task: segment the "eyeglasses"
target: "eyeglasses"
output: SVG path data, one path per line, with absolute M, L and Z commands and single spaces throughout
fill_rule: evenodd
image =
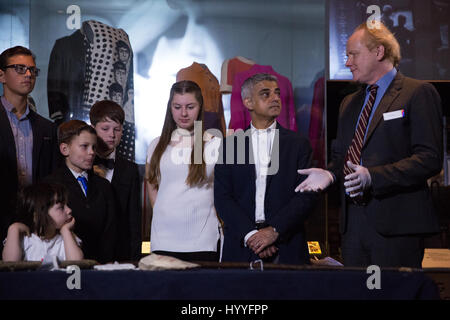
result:
M 29 67 L 25 65 L 19 64 L 15 64 L 4 67 L 4 69 L 9 68 L 14 68 L 15 71 L 19 74 L 26 74 L 27 70 L 29 70 L 31 74 L 32 75 L 36 77 L 39 75 L 40 69 L 33 66 Z

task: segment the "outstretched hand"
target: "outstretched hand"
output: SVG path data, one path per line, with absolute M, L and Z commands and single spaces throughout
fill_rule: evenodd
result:
M 296 187 L 295 192 L 317 192 L 325 190 L 327 187 L 333 183 L 333 177 L 331 173 L 326 170 L 318 168 L 312 168 L 308 169 L 297 170 L 299 174 L 308 176 L 301 184 Z

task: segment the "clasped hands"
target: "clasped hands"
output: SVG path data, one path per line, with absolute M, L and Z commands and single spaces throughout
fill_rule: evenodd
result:
M 270 257 L 276 253 L 278 249 L 274 244 L 277 239 L 279 235 L 273 227 L 269 226 L 259 230 L 254 234 L 247 240 L 247 246 L 257 255 L 261 258 L 266 258 Z
M 312 168 L 308 169 L 298 170 L 298 174 L 307 175 L 307 178 L 300 184 L 296 187 L 295 192 L 318 192 L 324 190 L 334 182 L 332 174 L 326 170 L 318 168 Z M 360 165 L 356 165 L 349 161 L 347 161 L 347 165 L 353 172 L 345 176 L 345 183 L 344 181 L 345 192 L 351 196 L 349 197 L 355 197 L 360 195 L 371 186 L 372 181 L 368 169 Z

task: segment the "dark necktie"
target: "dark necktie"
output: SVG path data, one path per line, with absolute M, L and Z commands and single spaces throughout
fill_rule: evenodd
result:
M 88 187 L 87 184 L 87 180 L 84 176 L 80 176 L 76 179 L 81 182 L 82 185 L 85 192 L 86 197 L 87 195 L 87 191 Z
M 95 161 L 94 159 L 94 164 L 101 165 L 102 165 L 108 169 L 114 169 L 115 161 L 114 159 L 106 159 L 96 156 Z
M 347 165 L 347 161 L 350 161 L 354 164 L 359 165 L 361 158 L 361 150 L 364 143 L 365 135 L 368 124 L 368 122 L 376 97 L 378 86 L 376 85 L 371 85 L 369 88 L 370 93 L 368 101 L 364 107 L 358 122 L 356 130 L 353 139 L 345 157 L 344 170 L 344 176 L 345 176 L 353 172 Z

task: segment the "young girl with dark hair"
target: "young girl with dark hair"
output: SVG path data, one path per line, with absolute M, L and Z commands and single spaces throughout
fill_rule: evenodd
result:
M 44 183 L 40 183 L 23 188 L 19 196 L 18 209 L 19 222 L 12 223 L 9 228 L 2 255 L 3 261 L 42 261 L 46 255 L 56 256 L 60 260 L 79 260 L 83 259 L 83 253 L 80 247 L 81 242 L 72 231 L 75 224 L 75 220 L 71 215 L 71 210 L 67 205 L 67 191 L 64 185 Z

